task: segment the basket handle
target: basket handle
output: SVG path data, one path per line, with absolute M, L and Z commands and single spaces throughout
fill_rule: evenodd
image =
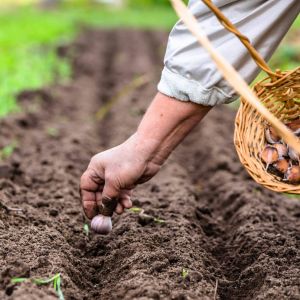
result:
M 281 75 L 272 71 L 266 62 L 260 54 L 253 46 L 247 36 L 243 35 L 233 24 L 222 12 L 219 8 L 215 6 L 211 0 L 202 0 L 215 15 L 220 22 L 226 29 L 234 34 L 245 46 L 256 63 L 259 67 L 269 75 L 271 79 L 276 79 L 277 77 L 281 77 Z
M 203 31 L 199 27 L 197 21 L 193 15 L 188 9 L 182 0 L 170 0 L 176 12 L 182 21 L 196 38 L 200 45 L 207 50 L 217 67 L 224 77 L 244 99 L 246 101 L 260 113 L 275 129 L 285 142 L 299 153 L 300 153 L 300 143 L 291 130 L 290 130 L 279 120 L 260 102 L 258 98 L 238 72 L 227 61 L 223 56 L 218 53 Z

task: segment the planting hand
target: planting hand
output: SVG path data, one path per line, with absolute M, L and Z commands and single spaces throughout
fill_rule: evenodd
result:
M 98 154 L 93 157 L 87 169 L 82 176 L 81 181 L 81 195 L 86 216 L 91 219 L 98 213 L 98 207 L 102 202 L 102 198 L 117 198 L 119 201 L 115 211 L 120 214 L 127 208 L 132 206 L 130 198 L 132 189 L 138 184 L 144 183 L 153 177 L 160 169 L 166 159 L 174 149 L 190 131 L 206 114 L 211 108 L 189 102 L 182 102 L 173 99 L 158 92 L 138 128 L 136 133 L 123 143 L 118 146 Z

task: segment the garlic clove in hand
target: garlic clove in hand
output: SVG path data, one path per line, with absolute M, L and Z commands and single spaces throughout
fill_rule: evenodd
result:
M 102 234 L 108 234 L 112 229 L 112 223 L 111 218 L 110 216 L 98 215 L 94 217 L 91 222 L 91 229 L 97 233 Z

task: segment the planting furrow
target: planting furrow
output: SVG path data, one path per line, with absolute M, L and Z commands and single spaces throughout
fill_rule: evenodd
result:
M 218 281 L 218 295 L 223 299 L 296 299 L 299 294 L 299 254 L 299 219 L 300 205 L 299 201 L 274 193 L 262 188 L 251 180 L 239 163 L 232 142 L 233 125 L 232 121 L 234 114 L 223 107 L 215 109 L 207 118 L 202 126 L 192 133 L 177 152 L 178 158 L 182 161 L 182 165 L 189 170 L 198 189 L 199 202 L 195 211 L 200 224 L 208 238 L 207 248 L 217 261 L 222 274 Z M 202 142 L 200 147 L 199 141 L 209 141 L 213 135 L 213 142 Z M 189 158 L 184 154 L 189 150 Z
M 111 237 L 95 236 L 88 246 L 87 256 L 99 258 L 99 267 L 97 273 L 99 280 L 97 288 L 100 298 L 109 299 L 130 299 L 142 297 L 149 298 L 172 298 L 189 297 L 190 299 L 213 298 L 217 275 L 220 274 L 213 257 L 202 247 L 206 242 L 206 238 L 196 219 L 194 211 L 197 204 L 194 188 L 191 183 L 190 176 L 176 161 L 171 159 L 158 176 L 148 184 L 138 187 L 133 199 L 135 207 L 145 210 L 146 213 L 155 217 L 162 222 L 155 223 L 145 220 L 138 214 L 127 212 L 123 216 L 114 218 L 115 224 Z M 99 124 L 99 131 L 109 131 L 109 139 L 104 141 L 107 147 L 112 147 L 123 141 L 135 130 L 138 123 L 149 102 L 155 94 L 158 77 L 153 77 L 151 81 L 146 82 L 142 86 L 123 94 L 114 104 L 107 115 Z M 149 36 L 137 31 L 133 32 L 127 36 L 120 35 L 121 43 L 120 51 L 123 55 L 123 64 L 118 63 L 117 58 L 112 65 L 110 75 L 115 83 L 114 90 L 118 92 L 126 87 L 128 81 L 132 80 L 132 76 L 142 76 L 144 70 L 153 75 L 161 61 L 148 54 L 154 48 L 149 46 Z M 183 275 L 186 269 L 189 275 Z M 130 58 L 137 57 L 136 61 Z M 120 75 L 123 80 L 118 80 Z M 126 68 L 121 65 L 130 66 Z M 138 39 L 138 44 L 134 43 Z
M 1 121 L 0 132 L 0 146 L 14 142 L 15 150 L 12 156 L 0 164 L 0 299 L 55 299 L 55 294 L 50 286 L 38 287 L 31 283 L 11 284 L 10 277 L 47 277 L 60 272 L 62 277 L 62 288 L 66 299 L 278 299 L 298 299 L 300 277 L 299 229 L 300 204 L 293 199 L 264 190 L 251 180 L 238 161 L 232 142 L 234 112 L 223 107 L 214 109 L 197 129 L 185 141 L 170 158 L 159 174 L 151 181 L 137 188 L 133 196 L 134 210 L 113 218 L 114 228 L 109 236 L 95 235 L 85 228 L 78 191 L 79 178 L 93 154 L 121 143 L 133 133 L 155 93 L 162 61 L 163 50 L 167 37 L 165 33 L 124 29 L 120 30 L 87 30 L 72 44 L 63 51 L 72 60 L 74 75 L 68 84 L 54 86 L 40 91 L 24 92 L 20 97 L 24 112 Z M 145 218 L 141 211 L 153 217 Z

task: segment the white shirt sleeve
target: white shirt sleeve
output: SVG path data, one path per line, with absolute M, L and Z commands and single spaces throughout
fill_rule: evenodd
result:
M 211 106 L 231 102 L 236 99 L 234 90 L 221 75 L 206 50 L 201 47 L 193 36 L 182 22 L 178 21 L 170 33 L 164 61 L 164 67 L 158 89 L 162 93 L 183 101 L 190 101 L 200 104 Z M 215 0 L 214 3 L 241 32 L 249 38 L 252 44 L 267 61 L 269 59 L 299 13 L 300 9 L 300 0 Z M 219 53 L 227 59 L 249 84 L 250 84 L 260 71 L 245 47 L 235 35 L 225 29 L 206 5 L 199 0 L 189 0 L 189 8 L 197 19 L 199 26 L 204 31 Z

